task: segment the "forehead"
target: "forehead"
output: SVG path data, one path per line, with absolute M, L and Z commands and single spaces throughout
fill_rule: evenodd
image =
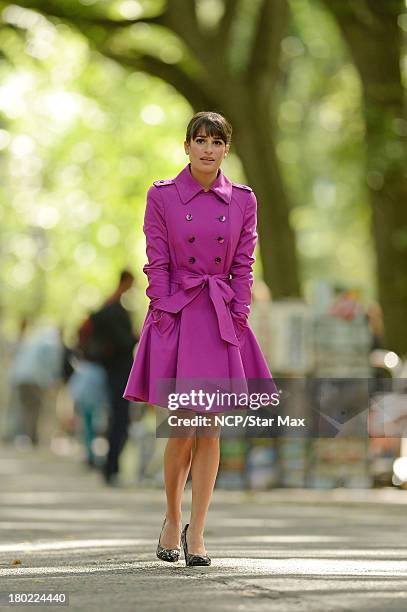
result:
M 210 130 L 206 130 L 204 127 L 200 127 L 194 136 L 194 139 L 199 138 L 197 137 L 203 138 L 222 139 L 221 134 L 218 132 Z

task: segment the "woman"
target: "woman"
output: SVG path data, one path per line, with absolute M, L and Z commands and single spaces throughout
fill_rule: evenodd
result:
M 196 379 L 215 382 L 254 379 L 268 380 L 270 392 L 277 391 L 269 369 L 248 321 L 253 280 L 252 266 L 255 260 L 253 255 L 257 239 L 256 226 L 256 197 L 249 186 L 233 183 L 219 169 L 230 148 L 232 128 L 221 114 L 210 112 L 199 112 L 191 120 L 187 128 L 184 147 L 190 163 L 173 179 L 155 181 L 148 191 L 144 225 L 148 262 L 143 269 L 149 280 L 147 292 L 150 304 L 124 395 L 129 400 L 169 406 L 162 402 L 159 383 L 164 380 L 189 381 Z M 164 561 L 178 561 L 180 551 L 181 509 L 182 495 L 190 469 L 192 478 L 192 501 L 190 521 L 183 529 L 181 537 L 187 565 L 209 565 L 211 561 L 206 552 L 203 537 L 206 517 L 218 470 L 220 453 L 218 429 L 214 435 L 169 437 L 164 455 L 164 473 L 167 509 L 156 555 Z M 176 413 L 190 414 L 209 411 L 192 403 Z M 210 412 L 227 412 L 231 406 L 213 405 Z

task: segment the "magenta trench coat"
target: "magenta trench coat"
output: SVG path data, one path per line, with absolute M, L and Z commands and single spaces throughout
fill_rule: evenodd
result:
M 148 279 L 147 295 L 150 302 L 133 363 L 123 397 L 129 400 L 167 406 L 157 394 L 157 381 L 164 379 L 187 381 L 194 379 L 223 380 L 234 382 L 228 389 L 248 389 L 242 381 L 249 379 L 265 379 L 268 393 L 277 391 L 271 373 L 252 329 L 247 320 L 250 310 L 253 277 L 252 266 L 255 260 L 257 206 L 255 194 L 249 186 L 233 183 L 221 171 L 208 192 L 192 177 L 189 164 L 173 179 L 155 181 L 148 191 L 143 230 L 146 237 L 146 250 L 148 261 L 143 269 Z M 225 412 L 231 408 L 222 406 L 212 408 L 211 412 Z

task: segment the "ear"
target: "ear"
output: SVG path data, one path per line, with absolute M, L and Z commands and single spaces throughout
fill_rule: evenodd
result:
M 188 142 L 186 141 L 184 141 L 184 150 L 186 155 L 189 155 L 189 148 L 190 146 Z
M 228 155 L 230 149 L 230 145 L 226 145 L 225 152 L 224 158 L 225 157 Z

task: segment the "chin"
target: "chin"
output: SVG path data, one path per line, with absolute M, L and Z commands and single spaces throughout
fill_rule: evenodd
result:
M 203 164 L 199 164 L 198 169 L 203 173 L 207 173 L 209 174 L 214 172 L 215 171 L 217 172 L 219 168 L 220 167 L 216 164 L 208 165 Z

